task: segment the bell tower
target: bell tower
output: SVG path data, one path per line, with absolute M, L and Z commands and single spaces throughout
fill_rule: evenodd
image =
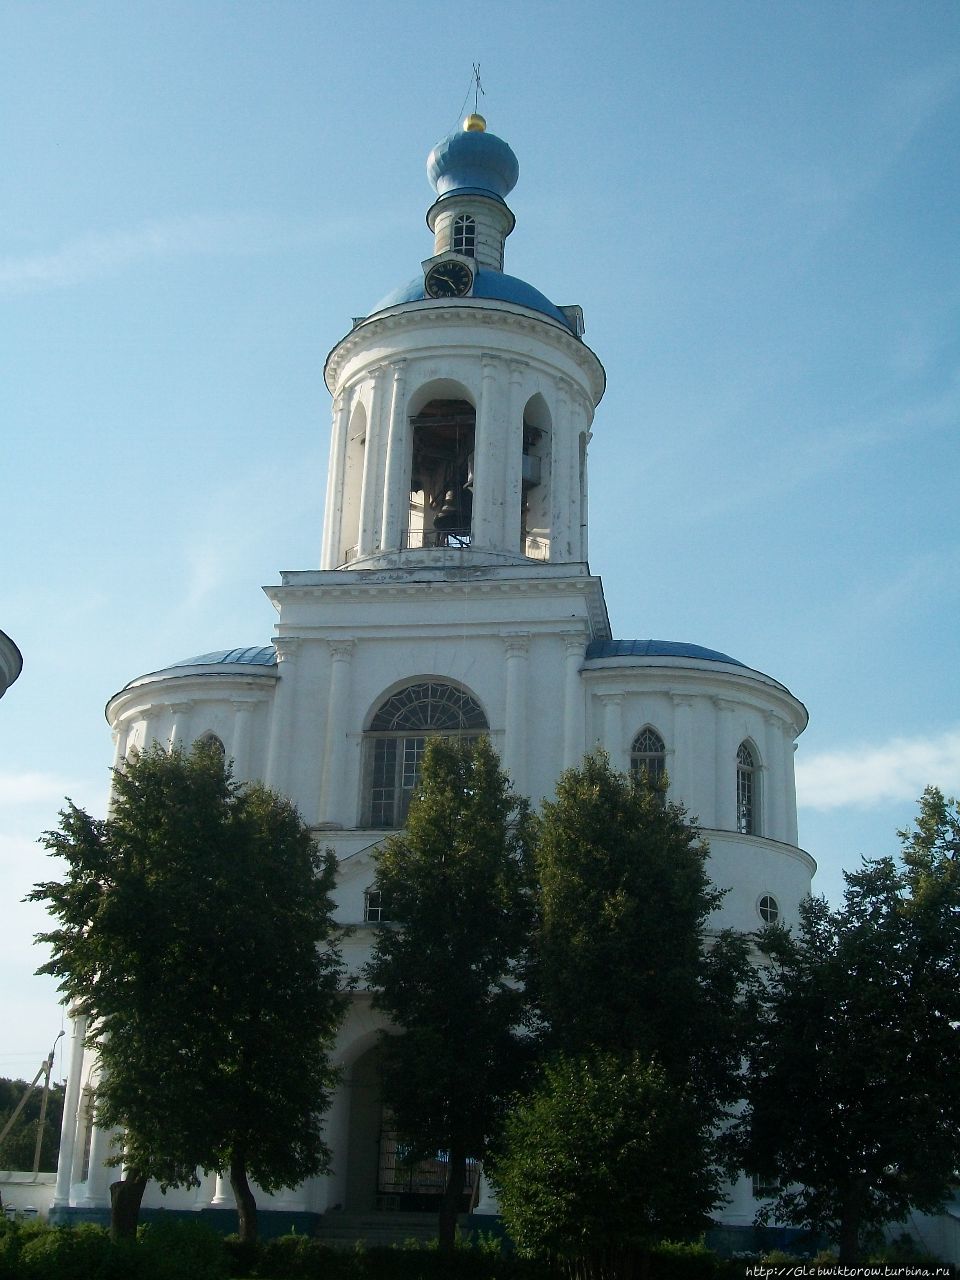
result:
M 324 373 L 334 407 L 321 566 L 325 570 L 586 562 L 587 556 L 586 458 L 594 412 L 606 382 L 601 364 L 582 340 L 582 315 L 578 307 L 558 307 L 527 282 L 503 272 L 504 245 L 516 222 L 505 200 L 517 181 L 520 166 L 507 143 L 487 131 L 484 119 L 475 113 L 430 152 L 426 168 L 437 197 L 426 214 L 434 249 L 411 281 L 384 298 L 330 352 Z

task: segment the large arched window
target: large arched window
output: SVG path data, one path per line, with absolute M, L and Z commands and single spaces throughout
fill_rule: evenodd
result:
M 462 214 L 455 218 L 453 226 L 453 236 L 452 247 L 454 251 L 471 257 L 475 256 L 476 240 L 476 224 L 474 219 L 468 215 Z
M 737 756 L 737 830 L 743 834 L 760 835 L 759 814 L 759 771 L 757 758 L 750 744 L 744 742 L 739 745 Z
M 393 828 L 402 826 L 419 776 L 420 764 L 428 737 L 443 736 L 467 740 L 476 738 L 488 728 L 484 713 L 473 697 L 457 686 L 442 681 L 428 680 L 405 686 L 385 700 L 374 715 L 366 735 L 366 766 L 367 788 L 365 820 L 370 827 Z
M 645 777 L 650 785 L 656 789 L 662 781 L 665 770 L 665 743 L 655 729 L 648 725 L 641 729 L 634 739 L 631 747 L 630 770 L 637 777 Z

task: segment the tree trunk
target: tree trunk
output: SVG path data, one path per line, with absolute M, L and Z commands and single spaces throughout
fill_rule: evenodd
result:
M 462 1205 L 466 1168 L 466 1154 L 462 1146 L 452 1146 L 450 1151 L 447 1180 L 439 1211 L 438 1238 L 440 1253 L 451 1256 L 455 1248 L 457 1221 Z
M 859 1263 L 862 1195 L 862 1183 L 859 1179 L 846 1191 L 841 1211 L 838 1236 L 838 1263 L 842 1266 L 855 1266 Z
M 258 1232 L 257 1215 L 257 1205 L 248 1182 L 245 1159 L 236 1153 L 231 1159 L 230 1170 L 230 1182 L 236 1201 L 239 1224 L 240 1241 L 256 1241 Z
M 128 1169 L 121 1180 L 111 1183 L 110 1188 L 111 1211 L 110 1236 L 114 1242 L 135 1237 L 137 1229 L 141 1204 L 147 1181 L 146 1176 L 136 1169 Z

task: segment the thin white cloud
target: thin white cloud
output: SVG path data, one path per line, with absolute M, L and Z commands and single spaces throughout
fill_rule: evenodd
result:
M 39 772 L 8 772 L 0 774 L 0 804 L 4 809 L 41 804 L 52 804 L 57 807 L 62 806 L 65 796 L 70 793 L 72 782 L 58 775 Z
M 949 794 L 960 792 L 960 732 L 960 728 L 929 738 L 894 738 L 885 743 L 823 753 L 797 762 L 797 788 L 799 804 L 813 809 L 826 810 L 848 807 L 865 807 L 880 803 L 916 800 L 927 785 L 936 785 Z
M 138 227 L 79 237 L 51 251 L 0 258 L 0 292 L 12 293 L 38 289 L 64 288 L 117 271 L 139 260 L 197 254 L 243 254 L 260 252 L 338 238 L 347 232 L 356 234 L 356 228 L 340 221 L 308 224 L 251 214 L 237 213 L 224 215 L 197 215 L 147 222 Z

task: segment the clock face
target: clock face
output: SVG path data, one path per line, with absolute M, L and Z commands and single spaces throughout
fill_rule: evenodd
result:
M 425 281 L 425 290 L 429 297 L 437 298 L 465 296 L 471 286 L 473 277 L 469 268 L 462 262 L 452 260 L 434 265 L 427 274 Z

